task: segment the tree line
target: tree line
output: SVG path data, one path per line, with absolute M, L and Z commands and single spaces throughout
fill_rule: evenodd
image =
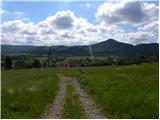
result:
M 89 57 L 81 58 L 78 59 L 78 60 L 80 63 L 79 67 L 96 66 L 100 66 L 117 65 L 127 65 L 134 64 L 151 63 L 157 62 L 159 61 L 159 57 L 157 56 L 149 56 L 139 55 L 141 56 L 131 57 L 112 57 L 110 56 L 104 59 L 99 59 L 95 57 L 94 59 Z M 48 66 L 47 63 L 48 65 L 47 60 L 48 62 L 47 56 L 45 62 L 43 60 L 43 62 L 38 59 L 37 58 L 32 56 L 30 57 L 28 56 L 2 56 L 1 61 L 1 68 L 3 67 L 5 69 L 10 69 L 14 68 L 14 63 L 13 61 L 19 60 L 23 60 L 24 62 L 25 63 L 21 62 L 22 66 L 22 68 L 38 68 L 42 67 L 44 68 Z M 55 67 L 55 63 L 59 61 L 65 61 L 66 59 L 66 57 L 58 56 L 56 57 L 54 57 L 51 62 L 52 62 L 52 66 L 50 67 Z M 33 58 L 31 60 L 31 57 Z M 26 65 L 23 65 L 24 64 Z

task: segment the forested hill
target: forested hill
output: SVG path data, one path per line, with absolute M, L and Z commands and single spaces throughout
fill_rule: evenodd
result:
M 159 54 L 159 44 L 157 43 L 144 44 L 140 44 L 135 46 L 133 45 L 120 42 L 117 41 L 112 39 L 109 39 L 105 41 L 99 43 L 93 44 L 91 46 L 92 51 L 95 56 L 112 56 L 110 55 L 119 56 L 128 56 L 143 55 L 154 56 L 158 56 Z M 2 55 L 15 54 L 25 54 L 40 55 L 44 55 L 48 54 L 48 51 L 49 47 L 47 46 L 37 46 L 19 45 L 1 45 L 1 53 Z M 58 56 L 62 56 L 60 55 L 67 56 L 89 56 L 90 54 L 89 46 L 85 46 L 87 45 L 83 46 L 73 46 L 69 47 L 65 46 L 53 46 L 51 47 L 52 53 Z

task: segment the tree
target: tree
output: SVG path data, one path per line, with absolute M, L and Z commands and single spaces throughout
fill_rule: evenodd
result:
M 34 59 L 33 63 L 33 67 L 38 68 L 42 67 L 41 66 L 41 64 L 39 60 L 38 59 Z
M 8 55 L 5 59 L 4 65 L 5 67 L 5 69 L 11 69 L 12 67 L 12 61 L 10 57 Z

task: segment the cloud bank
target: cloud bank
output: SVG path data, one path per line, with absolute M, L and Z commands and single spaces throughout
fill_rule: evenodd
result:
M 26 21 L 25 19 L 18 19 L 14 20 L 6 21 L 1 24 L 1 44 L 36 45 L 65 45 L 69 46 L 74 45 L 86 45 L 95 43 L 103 41 L 111 38 L 115 39 L 119 41 L 133 44 L 146 43 L 154 42 L 158 42 L 158 11 L 159 7 L 152 3 L 145 3 L 137 1 L 132 2 L 124 1 L 120 3 L 105 2 L 97 8 L 97 12 L 95 14 L 95 19 L 98 19 L 96 24 L 89 23 L 86 18 L 80 17 L 75 16 L 74 12 L 70 10 L 57 11 L 57 13 L 53 15 L 49 16 L 45 19 L 37 23 L 34 23 L 30 21 Z M 129 25 L 136 30 L 130 32 L 127 30 Z M 15 14 L 22 16 L 23 14 L 17 11 Z M 121 27 L 126 26 L 127 28 Z

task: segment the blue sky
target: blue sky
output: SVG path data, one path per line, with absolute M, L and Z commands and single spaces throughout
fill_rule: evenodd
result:
M 3 1 L 1 9 L 2 19 L 2 35 L 3 39 L 1 40 L 2 44 L 19 44 L 50 45 L 81 45 L 94 43 L 103 41 L 110 38 L 113 38 L 119 41 L 134 44 L 156 42 L 158 42 L 158 9 L 159 11 L 158 1 L 144 2 L 138 1 L 132 2 L 124 1 L 112 3 L 105 1 L 93 1 L 95 2 L 88 1 L 84 2 L 75 1 L 77 2 L 53 1 Z M 13 34 L 15 31 L 15 37 L 6 37 Z M 32 29 L 36 29 L 38 31 L 33 31 Z M 48 33 L 44 35 L 44 31 Z M 19 37 L 23 35 L 23 38 Z M 12 42 L 16 40 L 18 42 Z M 47 34 L 50 32 L 51 34 Z M 34 39 L 31 41 L 30 39 Z
M 32 22 L 36 22 L 35 23 L 40 21 L 51 15 L 55 14 L 58 11 L 65 10 L 69 10 L 74 11 L 75 15 L 78 17 L 82 17 L 86 18 L 92 23 L 96 23 L 95 17 L 94 13 L 95 13 L 99 5 L 103 3 L 105 1 L 100 1 L 90 2 L 92 1 L 86 2 L 69 2 L 61 1 L 60 2 L 56 1 L 46 1 L 48 2 L 42 1 L 37 1 L 39 2 L 33 1 L 28 1 L 30 2 L 24 1 L 6 1 L 2 2 L 2 8 L 3 8 L 7 11 L 13 12 L 16 11 L 22 12 L 24 13 L 24 17 L 29 18 Z M 10 15 L 5 15 L 2 20 L 5 20 L 3 21 L 14 19 L 14 17 Z M 151 3 L 155 3 L 153 4 L 158 5 L 158 1 L 156 0 L 152 1 L 148 1 Z M 86 5 L 89 4 L 89 6 Z
M 65 10 L 69 10 L 74 11 L 75 15 L 78 17 L 82 17 L 86 18 L 92 23 L 96 23 L 95 17 L 94 14 L 95 13 L 98 6 L 104 2 L 62 2 L 64 1 L 58 2 L 59 1 L 54 2 L 50 1 L 46 2 L 42 1 L 38 2 L 32 1 L 28 2 L 26 1 L 22 2 L 18 1 L 14 2 L 9 1 L 7 2 L 3 2 L 2 8 L 3 8 L 8 11 L 12 12 L 17 11 L 22 12 L 24 13 L 24 17 L 29 18 L 32 22 L 36 23 L 42 20 L 51 15 L 53 15 L 58 11 Z M 7 15 L 3 17 L 3 21 L 14 19 L 14 16 L 8 15 Z M 87 7 L 87 4 L 91 5 Z

